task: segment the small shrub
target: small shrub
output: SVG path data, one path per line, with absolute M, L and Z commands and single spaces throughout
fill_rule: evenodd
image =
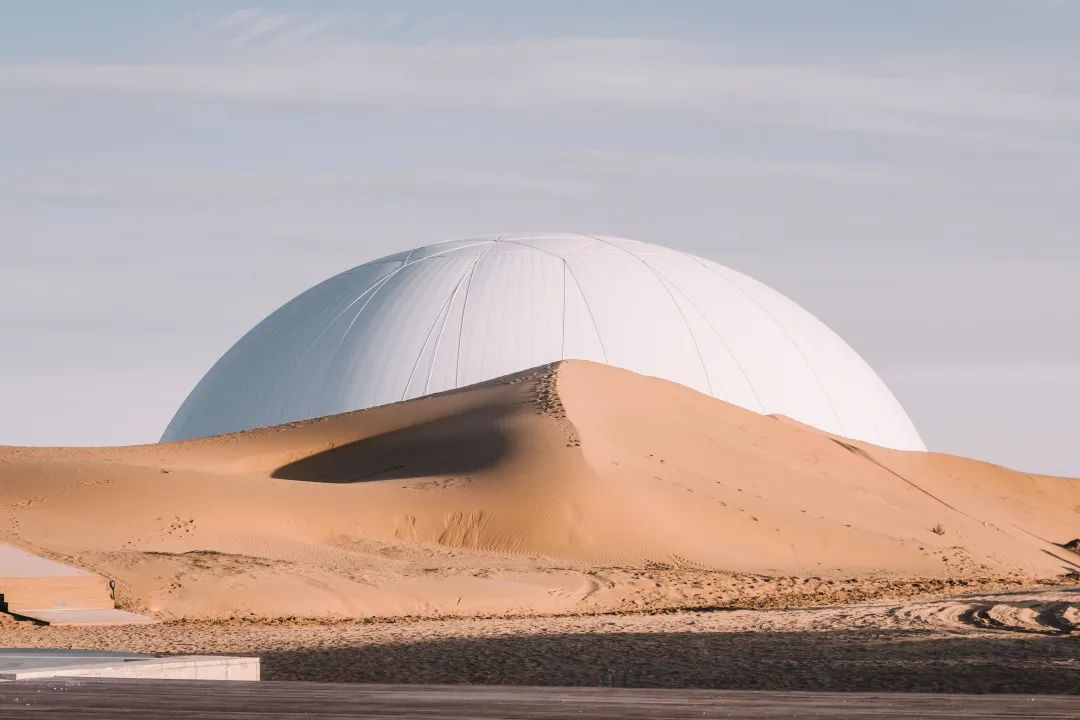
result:
M 937 523 L 930 529 L 934 534 L 939 535 L 944 535 L 945 531 L 944 527 L 939 523 Z

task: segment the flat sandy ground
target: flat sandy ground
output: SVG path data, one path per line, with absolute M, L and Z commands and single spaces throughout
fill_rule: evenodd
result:
M 801 690 L 851 690 L 963 692 L 1080 693 L 1080 587 L 1063 587 L 949 598 L 781 610 L 751 610 L 518 618 L 321 622 L 280 620 L 272 623 L 190 621 L 131 627 L 43 627 L 9 621 L 0 626 L 4 646 L 85 647 L 151 652 L 256 654 L 263 658 L 263 679 L 403 683 L 451 683 Z

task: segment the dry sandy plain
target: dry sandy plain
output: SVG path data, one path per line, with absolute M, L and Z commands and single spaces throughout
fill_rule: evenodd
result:
M 1080 687 L 1079 555 L 1064 547 L 1080 534 L 1080 480 L 1030 475 L 955 456 L 892 451 L 832 436 L 782 418 L 757 415 L 671 383 L 585 362 L 564 362 L 457 391 L 360 412 L 202 440 L 119 448 L 0 448 L 0 540 L 117 580 L 120 606 L 156 616 L 162 624 L 130 628 L 37 627 L 8 620 L 0 625 L 0 646 L 95 647 L 144 651 L 259 653 L 268 679 L 738 687 L 1076 692 Z

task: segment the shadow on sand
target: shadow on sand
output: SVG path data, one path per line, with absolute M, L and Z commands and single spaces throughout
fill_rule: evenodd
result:
M 346 483 L 465 474 L 476 472 L 496 465 L 507 453 L 511 443 L 505 420 L 513 409 L 508 407 L 482 407 L 370 437 L 315 454 L 283 466 L 273 472 L 273 478 L 330 483 Z
M 564 634 L 489 638 L 446 639 L 424 642 L 273 652 L 263 654 L 264 678 L 385 683 L 449 683 L 838 691 L 918 691 L 923 692 L 1080 694 L 1080 642 L 1071 637 L 956 637 L 936 631 L 866 631 Z

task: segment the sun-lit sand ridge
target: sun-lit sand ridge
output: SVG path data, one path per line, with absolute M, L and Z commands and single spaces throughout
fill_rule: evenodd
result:
M 831 436 L 780 418 L 761 416 L 668 382 L 592 363 L 569 361 L 452 392 L 370 410 L 232 435 L 183 442 L 120 448 L 0 448 L 0 539 L 116 579 L 125 605 L 169 618 L 558 613 L 708 605 L 730 587 L 789 588 L 774 578 L 853 578 L 867 584 L 918 578 L 1049 578 L 1077 570 L 1080 557 L 1058 546 L 1079 535 L 1080 481 L 1035 476 L 953 456 L 892 451 Z

